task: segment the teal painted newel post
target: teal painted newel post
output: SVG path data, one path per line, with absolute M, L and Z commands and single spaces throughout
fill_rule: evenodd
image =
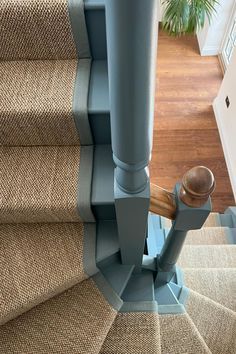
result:
M 141 269 L 146 234 L 146 230 L 150 196 L 150 187 L 148 171 L 148 166 L 151 152 L 154 110 L 156 57 L 158 24 L 157 9 L 157 0 L 107 0 L 106 5 L 106 25 L 107 31 L 108 65 L 111 121 L 113 157 L 116 167 L 114 181 L 114 190 L 115 204 L 122 261 L 123 264 L 134 264 L 137 270 Z
M 205 167 L 200 166 L 194 168 L 187 172 L 183 179 L 182 185 L 178 184 L 175 186 L 176 208 L 175 220 L 173 222 L 172 227 L 168 235 L 161 252 L 157 259 L 157 276 L 155 284 L 157 287 L 167 283 L 170 281 L 175 273 L 177 262 L 185 241 L 188 231 L 191 230 L 201 229 L 212 209 L 210 194 L 214 191 L 215 185 L 214 177 L 211 171 Z

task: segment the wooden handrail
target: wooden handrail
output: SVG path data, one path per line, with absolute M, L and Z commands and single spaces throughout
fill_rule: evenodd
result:
M 151 183 L 150 185 L 151 191 L 150 205 L 149 210 L 154 213 L 165 217 L 169 219 L 174 220 L 175 218 L 176 209 L 175 196 L 174 194 L 156 185 Z
M 195 208 L 200 207 L 206 203 L 209 197 L 213 193 L 216 184 L 213 173 L 207 168 L 203 166 L 198 166 L 191 169 L 185 174 L 183 178 L 179 196 L 182 202 L 190 207 Z M 150 184 L 151 191 L 150 204 L 149 210 L 152 212 L 165 217 L 172 220 L 175 220 L 176 208 L 175 195 L 172 193 L 154 184 Z

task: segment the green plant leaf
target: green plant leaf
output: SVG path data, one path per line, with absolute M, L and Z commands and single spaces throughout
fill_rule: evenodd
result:
M 216 13 L 216 5 L 218 4 L 218 0 L 163 0 L 162 3 L 165 7 L 163 18 L 163 28 L 170 34 L 175 36 L 179 36 L 183 34 L 190 33 L 195 33 L 204 26 L 205 20 L 207 17 L 210 23 L 213 13 Z

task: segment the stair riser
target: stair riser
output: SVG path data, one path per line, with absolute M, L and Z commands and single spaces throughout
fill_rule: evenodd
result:
M 111 135 L 110 120 L 110 116 L 109 112 L 107 113 L 101 114 L 97 113 L 93 114 L 89 114 L 89 121 L 94 141 L 94 144 L 103 144 L 101 145 L 111 144 Z
M 92 192 L 91 197 L 92 209 L 96 218 L 99 220 L 112 220 L 116 219 L 114 200 L 114 162 L 113 162 L 111 146 L 109 145 L 96 145 L 94 152 L 93 174 L 92 187 Z
M 105 15 L 105 10 L 104 1 L 84 0 L 85 12 L 85 16 L 90 44 L 90 48 L 93 59 L 98 60 L 106 60 L 107 56 L 106 34 Z

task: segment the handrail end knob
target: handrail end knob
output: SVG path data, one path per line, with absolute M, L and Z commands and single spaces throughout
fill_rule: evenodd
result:
M 188 171 L 183 177 L 180 192 L 180 198 L 183 203 L 191 207 L 196 207 L 194 208 L 200 207 L 205 204 L 212 193 L 214 192 L 216 184 L 214 176 L 211 170 L 204 166 L 196 166 Z

